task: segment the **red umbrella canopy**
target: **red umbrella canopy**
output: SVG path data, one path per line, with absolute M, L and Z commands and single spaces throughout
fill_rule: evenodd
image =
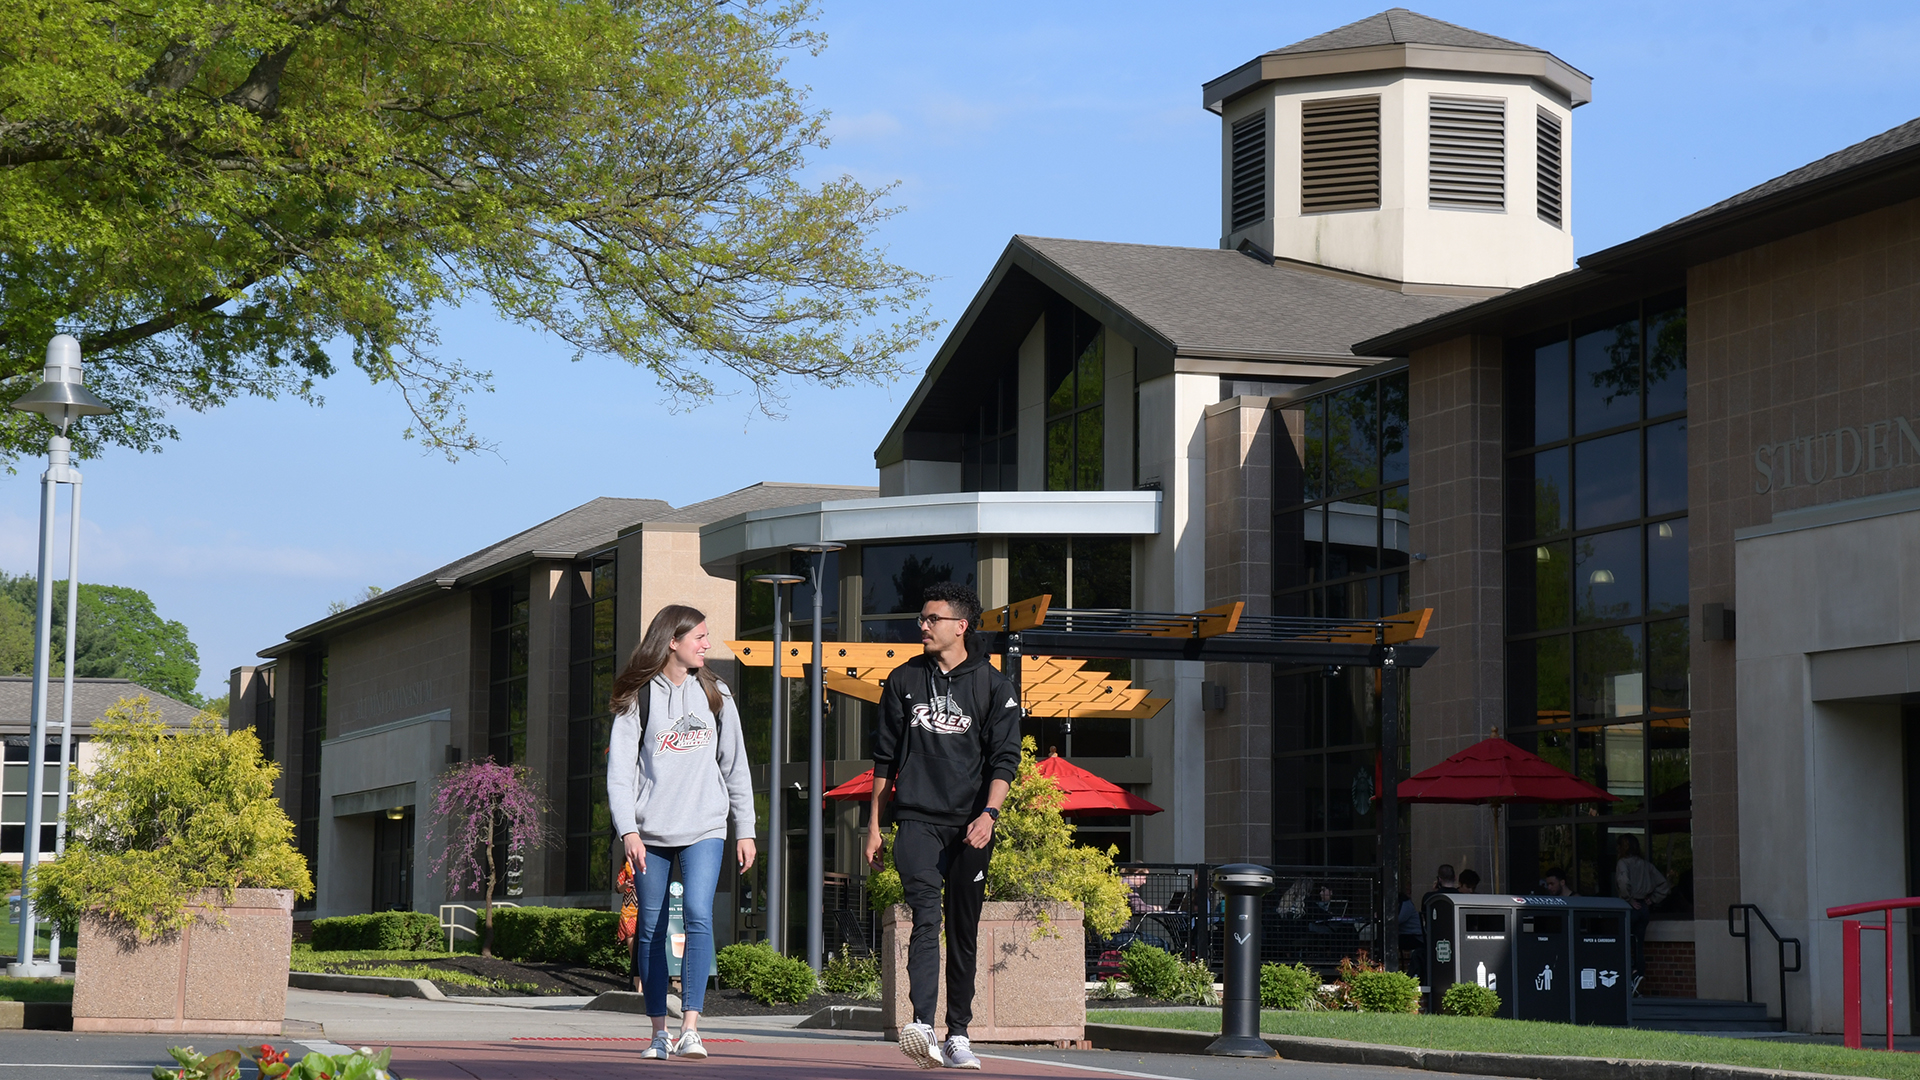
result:
M 1471 804 L 1607 802 L 1619 801 L 1619 797 L 1586 782 L 1506 740 L 1490 737 L 1401 782 L 1397 788 L 1398 798 L 1405 802 Z
M 1037 772 L 1053 780 L 1066 796 L 1061 809 L 1063 814 L 1105 815 L 1122 814 L 1146 816 L 1163 812 L 1161 808 L 1090 772 L 1071 763 L 1054 753 L 1036 763 Z
M 823 793 L 825 798 L 846 801 L 862 801 L 871 799 L 875 781 L 874 770 L 870 768 L 850 780 Z

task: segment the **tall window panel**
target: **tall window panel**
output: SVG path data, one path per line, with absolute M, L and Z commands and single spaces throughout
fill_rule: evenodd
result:
M 1302 109 L 1302 213 L 1379 208 L 1380 202 L 1380 98 L 1372 96 L 1303 102 Z
M 276 721 L 275 688 L 277 667 L 270 666 L 256 669 L 256 692 L 253 728 L 260 743 L 262 758 L 269 763 L 274 762 L 276 749 L 275 737 Z
M 1046 320 L 1046 490 L 1104 490 L 1104 337 L 1100 324 L 1074 307 L 1062 306 L 1049 311 Z
M 1263 111 L 1236 121 L 1231 127 L 1232 157 L 1230 231 L 1236 231 L 1258 223 L 1265 217 L 1267 197 L 1267 114 Z
M 497 585 L 491 592 L 489 731 L 489 753 L 497 764 L 525 763 L 526 755 L 529 649 L 530 576 L 522 572 Z
M 1008 598 L 1015 601 L 1050 594 L 1054 608 L 1117 609 L 1133 607 L 1132 540 L 1126 537 L 1018 537 L 1008 539 Z M 1023 735 L 1034 737 L 1042 755 L 1055 748 L 1067 758 L 1132 756 L 1133 720 L 1027 717 L 1022 723 Z M 1085 669 L 1102 671 L 1115 678 L 1132 679 L 1130 661 L 1094 658 L 1085 662 Z M 1100 847 L 1119 842 L 1110 825 L 1107 832 L 1085 838 Z
M 1676 887 L 1655 914 L 1690 918 L 1693 911 L 1690 776 L 1690 694 L 1684 298 L 1673 294 L 1576 321 L 1507 344 L 1506 537 L 1507 738 L 1619 797 L 1614 803 L 1511 808 L 1509 841 L 1518 888 L 1551 869 L 1566 869 L 1585 895 L 1614 895 L 1612 876 L 1619 839 L 1630 834 Z
M 1562 123 L 1557 116 L 1543 109 L 1537 113 L 1537 212 L 1540 219 L 1557 228 L 1563 225 Z
M 320 813 L 321 755 L 327 729 L 328 659 L 324 652 L 315 651 L 304 655 L 302 666 L 305 677 L 300 738 L 301 751 L 298 817 L 296 823 L 296 845 L 306 861 L 318 895 L 320 868 L 318 857 Z M 298 901 L 296 906 L 306 910 L 312 909 L 315 900 Z
M 617 557 L 611 549 L 574 564 L 570 623 L 566 886 L 567 892 L 610 890 L 613 870 L 612 823 L 605 789 L 612 718 L 610 700 L 619 661 L 616 650 Z
M 999 375 L 988 380 L 985 399 L 977 406 L 973 429 L 962 438 L 962 491 L 1018 491 L 1017 449 L 1018 403 L 1018 365 L 1009 364 Z
M 1430 97 L 1429 132 L 1429 205 L 1438 208 L 1500 211 L 1505 207 L 1505 185 L 1506 102 L 1502 99 L 1441 96 Z
M 1406 367 L 1401 365 L 1316 386 L 1278 405 L 1274 506 L 1274 613 L 1282 615 L 1370 619 L 1409 608 L 1408 420 Z M 1361 865 L 1375 858 L 1376 810 L 1381 684 L 1376 670 L 1353 668 L 1326 670 L 1316 668 L 1275 672 L 1273 737 L 1274 860 L 1288 864 Z M 1408 678 L 1403 676 L 1399 710 L 1403 725 L 1408 714 Z

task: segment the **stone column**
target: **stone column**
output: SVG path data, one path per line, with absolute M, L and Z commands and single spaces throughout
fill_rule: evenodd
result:
M 1272 470 L 1274 419 L 1267 397 L 1237 397 L 1207 408 L 1205 418 L 1206 458 L 1205 567 L 1206 607 L 1243 600 L 1246 616 L 1272 613 Z M 1209 863 L 1264 862 L 1272 858 L 1272 671 L 1264 664 L 1206 663 L 1203 682 L 1226 687 L 1224 707 L 1216 710 L 1202 697 L 1207 785 L 1205 855 Z

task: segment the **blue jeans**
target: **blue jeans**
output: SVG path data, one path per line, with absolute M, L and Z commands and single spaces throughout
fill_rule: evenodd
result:
M 685 942 L 682 959 L 683 1010 L 699 1011 L 703 1008 L 708 972 L 712 969 L 714 954 L 712 930 L 713 901 L 724 850 L 724 840 L 712 838 L 679 848 L 647 847 L 645 873 L 638 875 L 635 890 L 639 909 L 634 947 L 634 968 L 650 1018 L 667 1016 L 669 921 L 668 893 L 670 864 L 677 861 L 684 890 L 682 899 Z

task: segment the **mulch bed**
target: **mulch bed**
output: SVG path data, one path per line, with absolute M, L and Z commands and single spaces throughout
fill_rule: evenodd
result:
M 584 965 L 520 962 L 467 955 L 446 958 L 399 962 L 409 966 L 422 966 L 430 969 L 458 971 L 513 983 L 529 983 L 538 987 L 537 995 L 592 996 L 608 991 L 633 991 L 634 987 L 631 977 Z M 877 1004 L 841 994 L 818 994 L 806 1002 L 765 1006 L 734 989 L 709 989 L 702 1015 L 720 1016 L 792 1015 L 809 1014 L 831 1005 Z M 450 996 L 483 997 L 519 997 L 528 995 L 430 979 L 444 993 Z M 332 969 L 346 975 L 360 969 L 383 966 L 389 961 L 357 961 L 340 964 Z

